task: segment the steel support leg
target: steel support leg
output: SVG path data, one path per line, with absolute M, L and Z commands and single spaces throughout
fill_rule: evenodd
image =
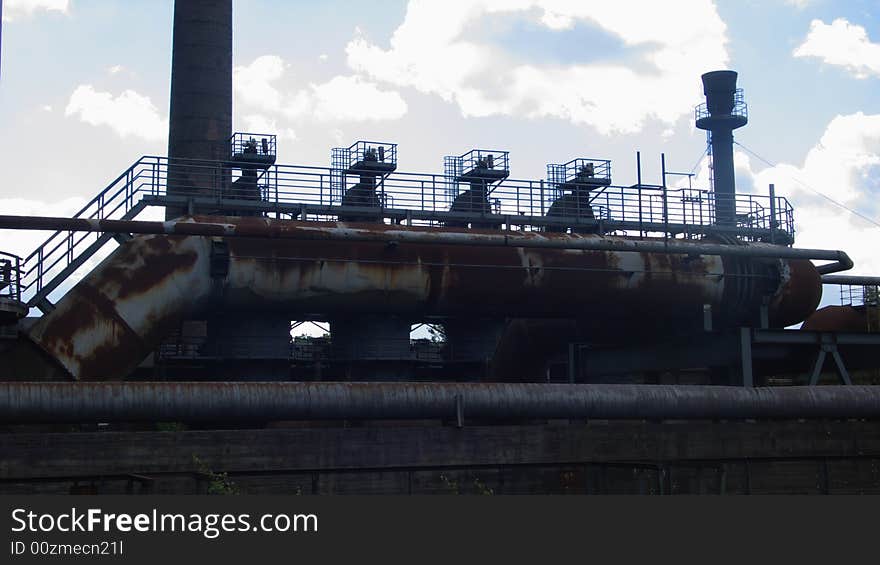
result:
M 830 351 L 837 367 L 840 376 L 842 380 L 845 385 L 853 385 L 849 374 L 836 347 Z
M 810 386 L 814 386 L 817 385 L 819 380 L 826 356 L 826 352 L 823 347 L 820 351 L 815 362 L 809 383 Z
M 744 387 L 754 387 L 752 360 L 752 336 L 750 328 L 740 328 L 741 356 L 741 364 L 743 384 Z

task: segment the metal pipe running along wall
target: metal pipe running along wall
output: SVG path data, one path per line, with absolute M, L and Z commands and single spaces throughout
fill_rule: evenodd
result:
M 189 217 L 170 222 L 0 215 L 0 229 L 46 230 L 206 236 L 211 237 L 249 237 L 306 240 L 322 240 L 455 245 L 474 245 L 510 247 L 572 249 L 603 251 L 625 251 L 680 254 L 701 254 L 726 256 L 824 260 L 833 262 L 816 268 L 823 275 L 852 269 L 854 263 L 843 250 L 798 249 L 769 244 L 738 245 L 610 238 L 587 235 L 554 234 L 550 237 L 534 232 L 490 232 L 447 230 L 440 228 L 428 228 L 372 225 L 360 227 L 355 224 L 328 222 L 304 222 L 271 220 L 266 218 Z
M 849 386 L 756 388 L 674 385 L 617 385 L 454 383 L 252 383 L 206 382 L 162 383 L 54 383 L 0 382 L 0 421 L 7 423 L 162 421 L 205 422 L 260 422 L 286 420 L 367 419 L 481 419 L 507 418 L 632 419 L 765 419 L 844 418 L 874 419 L 880 417 L 880 386 Z
M 880 285 L 880 276 L 839 275 L 824 275 L 821 280 L 823 284 L 853 285 L 856 286 L 869 286 Z

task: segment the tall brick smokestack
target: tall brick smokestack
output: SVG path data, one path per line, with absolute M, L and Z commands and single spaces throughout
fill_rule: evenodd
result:
M 214 161 L 228 158 L 228 143 L 232 128 L 232 0 L 175 0 L 174 11 L 171 85 L 168 156 L 172 164 L 169 171 L 168 195 L 197 195 L 208 192 L 224 181 L 224 174 L 194 173 L 192 168 L 174 168 L 175 159 L 202 159 Z M 186 211 L 184 207 L 166 209 L 166 218 L 177 217 Z

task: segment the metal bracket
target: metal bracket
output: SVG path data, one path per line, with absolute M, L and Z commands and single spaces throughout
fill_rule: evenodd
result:
M 41 297 L 36 303 L 35 306 L 45 314 L 48 314 L 52 312 L 56 309 L 56 306 L 52 303 L 45 297 Z
M 119 244 L 123 244 L 133 239 L 132 235 L 128 233 L 113 233 L 113 237 Z
M 852 381 L 848 372 L 838 351 L 837 344 L 832 341 L 832 337 L 826 334 L 822 334 L 821 340 L 820 349 L 812 370 L 809 385 L 814 386 L 818 385 L 822 369 L 826 360 L 826 356 L 830 353 L 835 364 L 838 374 L 845 385 L 852 385 Z

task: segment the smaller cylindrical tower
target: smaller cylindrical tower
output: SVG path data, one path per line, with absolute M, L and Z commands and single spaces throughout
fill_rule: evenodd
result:
M 736 225 L 735 179 L 733 155 L 733 130 L 742 127 L 748 123 L 748 113 L 741 89 L 736 89 L 737 72 L 728 70 L 710 72 L 702 75 L 706 103 L 696 107 L 696 127 L 710 132 L 710 137 L 716 207 L 716 224 L 721 225 L 732 226 Z

